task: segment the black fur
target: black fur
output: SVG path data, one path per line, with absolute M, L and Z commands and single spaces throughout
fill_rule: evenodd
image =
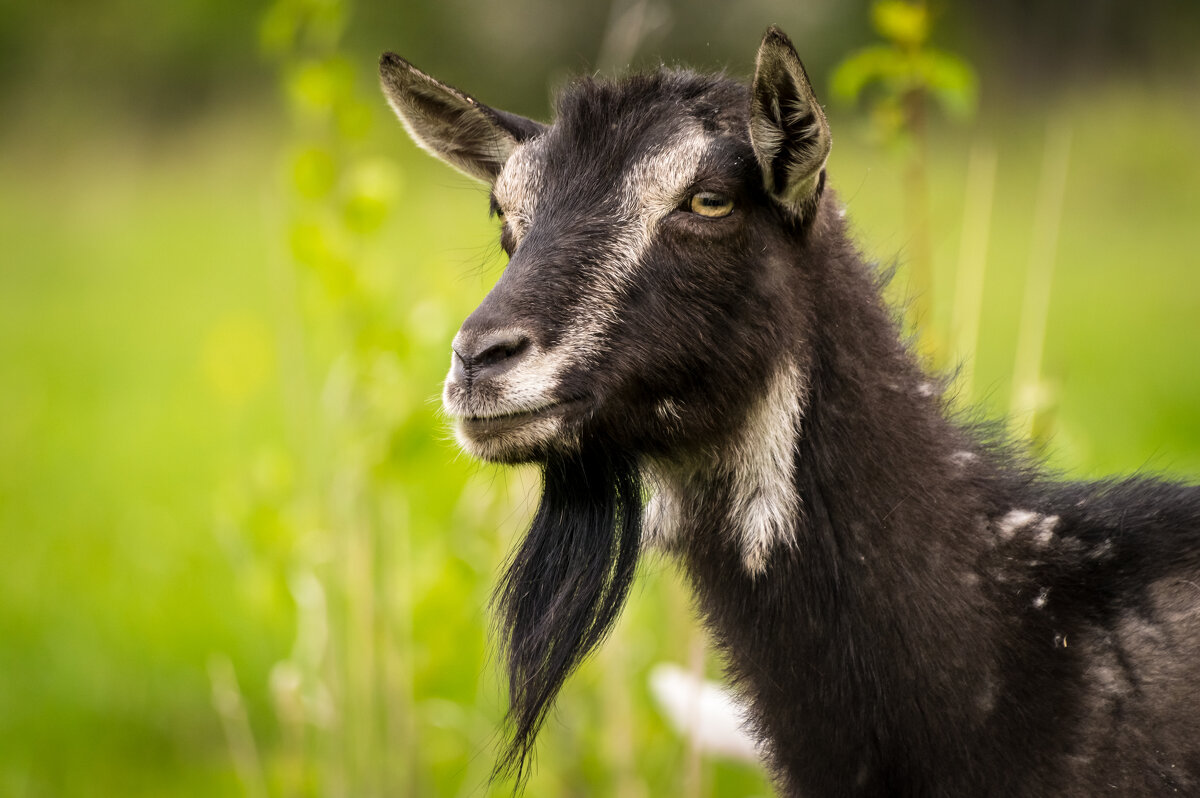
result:
M 772 31 L 760 50 L 760 74 L 753 90 L 726 79 L 670 69 L 613 83 L 585 80 L 568 86 L 549 128 L 504 123 L 535 136 L 537 209 L 519 238 L 508 213 L 504 222 L 509 269 L 456 338 L 461 362 L 489 365 L 452 374 L 446 394 L 459 419 L 460 439 L 497 462 L 541 462 L 546 477 L 542 505 L 498 592 L 501 631 L 509 655 L 512 737 L 497 770 L 524 777 L 535 736 L 563 680 L 611 629 L 632 580 L 639 546 L 640 475 L 650 475 L 654 491 L 674 490 L 675 537 L 669 544 L 692 581 L 705 622 L 724 652 L 781 793 L 791 796 L 1200 796 L 1200 488 L 1144 479 L 1095 483 L 1060 482 L 947 411 L 939 382 L 924 373 L 881 298 L 878 278 L 850 243 L 836 197 L 817 176 L 829 138 L 820 109 L 801 107 L 812 94 L 787 37 Z M 745 565 L 737 493 L 768 496 L 777 485 L 744 483 L 745 447 L 756 440 L 755 414 L 779 374 L 795 374 L 800 420 L 790 463 L 775 463 L 799 498 L 793 541 L 775 541 L 760 572 Z M 617 266 L 616 230 L 629 235 L 628 176 L 640 160 L 699 131 L 707 144 L 676 210 L 659 217 L 634 269 Z M 506 387 L 539 351 L 562 355 L 546 385 L 506 401 Z M 689 211 L 688 197 L 709 191 L 733 199 L 734 212 L 713 220 Z M 617 302 L 579 353 L 564 344 L 593 308 Z M 784 97 L 794 113 L 748 134 L 773 97 Z M 446 158 L 461 158 L 462 142 L 432 138 L 423 143 Z M 443 101 L 456 110 L 474 102 L 455 92 Z M 393 93 L 422 76 L 409 67 L 400 86 L 384 84 Z M 430 135 L 453 135 L 453 125 L 429 124 Z M 450 90 L 429 79 L 420 97 Z M 810 160 L 785 169 L 776 154 Z
M 635 461 L 625 455 L 590 446 L 577 454 L 554 456 L 542 465 L 543 493 L 530 529 L 512 558 L 496 592 L 499 623 L 509 671 L 510 710 L 508 720 L 512 736 L 495 769 L 495 775 L 512 775 L 519 786 L 527 776 L 534 740 L 557 693 L 570 672 L 603 640 L 617 619 L 632 584 L 640 551 L 641 529 L 641 486 Z
M 835 267 L 810 286 L 822 321 L 814 325 L 807 411 L 795 459 L 803 507 L 799 547 L 773 560 L 767 579 L 755 579 L 733 566 L 738 554 L 721 530 L 726 518 L 719 486 L 712 486 L 693 517 L 702 519 L 686 538 L 684 558 L 709 626 L 729 656 L 731 675 L 744 692 L 784 795 L 1060 796 L 1200 794 L 1200 489 L 1147 480 L 1089 484 L 1055 482 L 948 418 L 939 396 L 925 396 L 927 382 L 878 299 L 872 276 L 855 258 L 828 210 L 823 235 L 798 250 Z M 1003 541 L 996 529 L 1013 508 L 1059 518 L 1052 540 L 1040 546 L 1029 527 Z M 967 450 L 976 458 L 957 462 L 950 455 Z

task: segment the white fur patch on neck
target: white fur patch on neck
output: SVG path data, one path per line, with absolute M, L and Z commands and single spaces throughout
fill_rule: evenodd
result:
M 781 546 L 796 546 L 796 527 L 802 506 L 795 484 L 795 452 L 801 430 L 802 413 L 801 392 L 803 386 L 798 367 L 788 363 L 769 381 L 765 394 L 751 410 L 729 448 L 714 462 L 682 466 L 656 461 L 643 464 L 643 476 L 653 493 L 643 514 L 644 545 L 668 551 L 676 548 L 683 534 L 696 526 L 696 514 L 723 512 L 728 516 L 728 532 L 738 547 L 745 570 L 754 577 L 766 572 L 771 553 Z M 727 491 L 728 507 L 715 508 L 707 498 L 723 485 Z
M 789 363 L 771 379 L 766 393 L 747 417 L 744 428 L 723 460 L 730 479 L 730 517 L 733 534 L 738 535 L 744 568 L 754 577 L 765 573 L 769 556 L 779 546 L 793 547 L 796 543 L 796 525 L 801 509 L 800 500 L 795 483 L 795 453 L 799 438 L 802 412 L 800 400 L 801 379 L 797 366 Z
M 671 474 L 657 463 L 648 463 L 643 466 L 642 473 L 644 483 L 651 491 L 651 495 L 644 508 L 642 527 L 642 546 L 663 551 L 671 551 L 680 538 L 686 511 L 681 486 L 676 483 Z

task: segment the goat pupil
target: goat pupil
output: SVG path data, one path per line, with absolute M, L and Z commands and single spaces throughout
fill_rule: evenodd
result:
M 733 202 L 724 195 L 711 192 L 700 192 L 692 196 L 690 203 L 691 210 L 702 215 L 712 217 L 718 217 L 726 215 L 732 211 Z

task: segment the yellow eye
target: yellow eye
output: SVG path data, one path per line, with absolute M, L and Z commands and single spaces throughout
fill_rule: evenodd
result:
M 698 192 L 690 198 L 690 210 L 700 215 L 711 218 L 718 218 L 726 216 L 732 212 L 734 205 L 732 200 L 724 195 L 712 192 Z

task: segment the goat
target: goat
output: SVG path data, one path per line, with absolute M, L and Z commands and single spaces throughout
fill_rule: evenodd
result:
M 1141 478 L 1090 483 L 1057 481 L 986 429 L 956 420 L 935 380 L 924 372 L 880 294 L 881 280 L 850 243 L 838 200 L 826 184 L 829 126 L 790 40 L 772 27 L 761 41 L 752 84 L 669 68 L 616 81 L 580 79 L 563 90 L 551 126 L 488 107 L 389 53 L 380 59 L 383 91 L 411 136 L 422 148 L 489 186 L 508 268 L 455 336 L 443 398 L 462 448 L 487 462 L 540 464 L 543 480 L 541 503 L 496 592 L 510 685 L 509 738 L 495 771 L 523 782 L 537 731 L 567 675 L 606 637 L 627 595 L 644 545 L 676 556 L 693 586 L 703 621 L 728 660 L 729 676 L 747 704 L 748 722 L 781 794 L 792 796 L 1150 796 L 1200 793 L 1200 488 Z

